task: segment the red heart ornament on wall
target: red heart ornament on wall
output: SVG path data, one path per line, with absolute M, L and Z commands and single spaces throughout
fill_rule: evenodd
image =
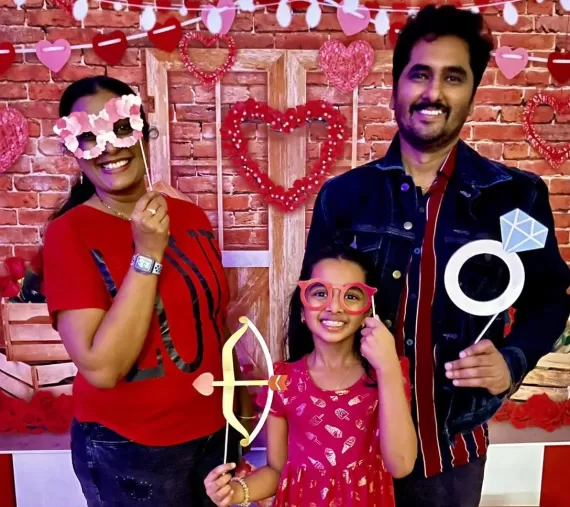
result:
M 179 22 L 176 18 L 170 17 L 172 18 L 167 19 L 164 24 L 156 23 L 152 30 L 148 34 L 150 40 L 153 44 L 157 48 L 167 52 L 172 52 L 178 46 L 182 33 L 182 28 Z
M 0 173 L 4 172 L 12 166 L 22 154 L 25 150 L 28 139 L 28 125 L 26 119 L 20 111 L 7 107 L 0 110 Z
M 93 49 L 97 56 L 110 65 L 117 65 L 123 57 L 127 49 L 127 40 L 125 34 L 120 31 L 114 31 L 107 34 L 97 34 L 93 39 Z M 102 45 L 103 43 L 113 41 L 113 43 Z
M 559 84 L 563 84 L 570 80 L 570 53 L 552 52 L 548 58 L 547 67 L 552 76 Z
M 347 48 L 340 41 L 330 40 L 325 42 L 319 51 L 318 60 L 320 68 L 334 87 L 344 93 L 349 93 L 359 85 L 364 80 L 371 70 L 374 60 L 374 51 L 371 45 L 366 41 L 360 40 L 352 42 Z
M 216 35 L 212 36 L 197 32 L 187 32 L 180 41 L 179 46 L 182 61 L 188 72 L 199 80 L 206 87 L 211 88 L 234 65 L 237 53 L 237 48 L 233 37 L 226 35 Z M 198 41 L 207 47 L 211 47 L 218 41 L 224 41 L 228 46 L 228 55 L 225 62 L 214 71 L 205 71 L 198 68 L 187 53 L 187 44 L 193 40 Z
M 0 42 L 0 50 L 7 51 L 7 53 L 0 53 L 0 75 L 7 71 L 11 66 L 15 60 L 15 48 L 11 43 L 7 42 Z
M 523 111 L 523 128 L 527 139 L 533 148 L 548 162 L 550 166 L 556 169 L 570 158 L 570 143 L 566 143 L 561 146 L 554 146 L 544 139 L 537 133 L 533 121 L 533 117 L 538 107 L 545 105 L 550 106 L 554 111 L 556 115 L 570 109 L 570 96 L 566 100 L 560 101 L 546 92 L 540 92 L 535 95 L 527 102 Z
M 318 191 L 330 170 L 342 154 L 347 135 L 346 118 L 327 101 L 317 100 L 291 108 L 283 112 L 271 108 L 266 104 L 250 99 L 246 101 L 236 102 L 222 122 L 221 134 L 226 152 L 234 163 L 238 172 L 252 183 L 266 203 L 274 204 L 284 211 L 293 211 L 304 203 L 310 195 Z M 309 122 L 317 121 L 326 123 L 327 137 L 321 144 L 320 156 L 311 169 L 308 175 L 295 181 L 291 187 L 286 189 L 282 186 L 277 184 L 263 171 L 249 153 L 247 139 L 241 129 L 241 124 L 246 121 L 258 121 L 266 124 L 275 131 L 287 134 Z
M 391 23 L 388 34 L 388 39 L 392 47 L 395 47 L 396 43 L 401 32 L 405 25 L 403 22 L 393 22 L 395 23 Z

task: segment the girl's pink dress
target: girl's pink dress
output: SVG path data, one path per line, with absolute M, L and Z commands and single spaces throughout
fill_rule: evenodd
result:
M 275 363 L 275 374 L 287 375 L 287 391 L 274 393 L 271 412 L 274 416 L 285 417 L 288 424 L 288 456 L 275 497 L 274 507 L 350 507 L 354 506 L 381 507 L 395 507 L 392 476 L 386 470 L 380 454 L 378 431 L 378 388 L 367 386 L 370 381 L 365 375 L 349 389 L 338 391 L 326 391 L 316 386 L 308 372 L 306 358 L 293 363 Z M 402 358 L 401 362 L 406 384 L 406 392 L 409 400 L 409 369 L 407 360 Z M 260 393 L 259 405 L 263 406 L 266 398 L 266 389 Z

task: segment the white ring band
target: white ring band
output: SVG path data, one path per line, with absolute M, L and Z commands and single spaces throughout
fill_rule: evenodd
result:
M 156 210 L 151 208 L 147 208 L 146 211 L 150 212 L 152 217 L 153 216 L 156 215 L 157 211 Z
M 457 307 L 469 314 L 480 316 L 490 316 L 495 315 L 511 307 L 519 297 L 524 287 L 525 275 L 523 264 L 517 253 L 506 253 L 501 242 L 494 240 L 476 240 L 465 245 L 455 252 L 447 264 L 444 276 L 444 284 L 449 297 Z M 465 263 L 475 255 L 489 254 L 499 257 L 506 265 L 509 271 L 509 283 L 504 292 L 498 297 L 489 301 L 478 301 L 466 296 L 459 284 L 459 276 L 461 269 Z

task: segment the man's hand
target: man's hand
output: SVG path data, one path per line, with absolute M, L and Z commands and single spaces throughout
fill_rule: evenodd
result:
M 484 339 L 460 353 L 460 359 L 445 364 L 446 372 L 446 376 L 453 380 L 454 385 L 460 387 L 475 387 L 486 388 L 491 394 L 496 395 L 500 394 L 506 391 L 511 387 L 512 381 L 510 371 L 506 362 L 503 356 L 496 348 L 490 340 Z

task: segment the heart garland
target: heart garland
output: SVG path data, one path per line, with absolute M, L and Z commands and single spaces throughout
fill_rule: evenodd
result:
M 541 137 L 536 131 L 533 121 L 533 117 L 538 107 L 545 105 L 549 106 L 554 110 L 555 114 L 561 113 L 565 110 L 570 109 L 570 97 L 564 101 L 560 101 L 551 95 L 541 91 L 532 97 L 526 104 L 523 113 L 523 128 L 526 137 L 531 145 L 549 164 L 552 168 L 556 169 L 570 158 L 570 143 L 566 143 L 560 147 L 555 147 Z
M 162 24 L 157 22 L 151 31 L 148 32 L 148 36 L 153 45 L 159 49 L 170 53 L 176 49 L 182 36 L 182 28 L 180 23 L 175 17 L 170 17 Z
M 347 48 L 340 41 L 334 40 L 327 40 L 319 50 L 318 59 L 319 66 L 331 84 L 343 93 L 349 93 L 359 85 L 364 80 L 371 70 L 374 60 L 374 51 L 369 42 L 361 40 L 354 41 Z
M 228 35 L 218 35 L 212 36 L 197 32 L 186 32 L 180 41 L 179 48 L 182 61 L 188 72 L 195 77 L 207 88 L 212 88 L 229 70 L 234 65 L 237 54 L 237 49 L 234 38 Z M 211 47 L 218 41 L 223 41 L 227 43 L 228 47 L 228 55 L 225 62 L 218 68 L 214 71 L 204 71 L 198 68 L 187 53 L 187 44 L 193 40 L 200 41 L 205 47 Z
M 293 211 L 304 203 L 310 195 L 318 191 L 336 161 L 343 153 L 344 142 L 347 136 L 346 118 L 328 102 L 320 100 L 311 101 L 289 109 L 283 113 L 253 99 L 235 103 L 222 122 L 221 134 L 226 151 L 236 166 L 238 172 L 252 183 L 260 193 L 266 203 L 275 205 L 285 212 Z M 320 155 L 308 175 L 295 181 L 291 187 L 286 189 L 282 186 L 275 183 L 259 166 L 249 153 L 247 147 L 247 140 L 240 126 L 245 121 L 262 121 L 271 127 L 274 131 L 288 134 L 309 122 L 317 121 L 326 123 L 327 139 L 322 143 Z
M 547 68 L 556 82 L 560 84 L 563 84 L 570 80 L 570 63 L 564 63 L 563 60 L 570 60 L 570 53 L 554 52 L 549 55 L 547 63 Z
M 0 110 L 0 173 L 4 172 L 12 166 L 22 154 L 25 150 L 28 139 L 28 125 L 26 119 L 20 111 L 8 107 Z
M 507 79 L 511 79 L 524 70 L 528 62 L 528 52 L 523 48 L 518 48 L 514 49 L 504 46 L 496 49 L 494 56 L 497 67 Z
M 128 45 L 126 37 L 123 32 L 117 30 L 112 32 L 104 34 L 98 34 L 93 37 L 93 50 L 97 56 L 110 65 L 117 65 L 123 57 L 127 49 Z M 106 44 L 102 43 L 111 42 L 113 43 Z
M 0 53 L 0 75 L 7 71 L 11 66 L 15 60 L 15 55 L 16 55 L 14 46 L 8 42 L 4 42 L 0 41 L 0 49 L 9 51 L 6 53 Z

